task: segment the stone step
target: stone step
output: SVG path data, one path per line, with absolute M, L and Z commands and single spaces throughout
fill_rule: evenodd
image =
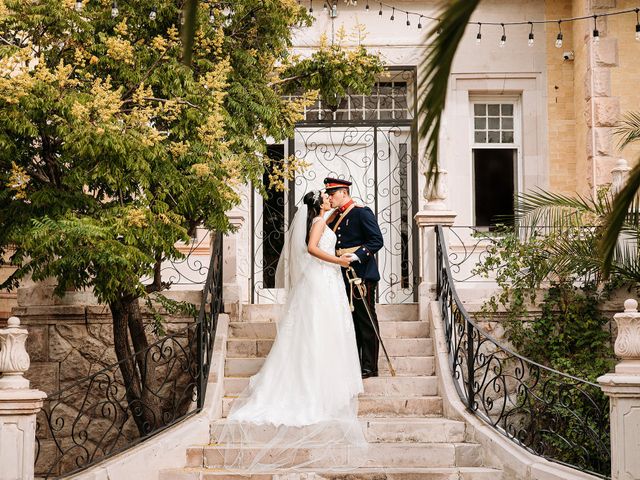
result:
M 464 442 L 466 438 L 466 430 L 464 422 L 441 418 L 382 417 L 378 418 L 360 418 L 363 431 L 368 442 L 375 443 L 405 442 L 416 443 L 435 443 Z M 252 440 L 265 443 L 274 438 L 277 429 L 273 425 L 266 424 L 252 427 Z M 211 437 L 212 443 L 217 443 L 220 433 L 226 424 L 226 420 L 217 420 L 212 422 L 211 429 L 212 433 Z
M 364 386 L 365 394 L 370 396 L 379 395 L 388 395 L 425 396 L 438 395 L 438 379 L 434 376 L 397 376 L 395 377 L 373 377 L 363 380 Z M 226 394 L 232 396 L 240 394 L 248 386 L 249 377 L 225 377 L 225 390 Z
M 416 356 L 414 357 L 391 357 L 391 361 L 398 376 L 431 376 L 435 374 L 434 356 Z M 225 377 L 246 377 L 251 376 L 258 372 L 265 360 L 264 358 L 231 358 L 227 357 L 225 363 Z M 384 358 L 380 358 L 378 363 L 379 373 L 383 376 L 387 376 L 389 372 L 388 364 Z
M 409 417 L 441 416 L 443 412 L 442 398 L 437 396 L 373 396 L 363 395 L 359 397 L 358 413 L 360 417 L 386 417 L 390 416 Z M 224 396 L 222 406 L 222 415 L 225 419 L 228 414 L 232 403 L 238 397 L 230 396 Z
M 384 344 L 389 355 L 398 357 L 421 356 L 433 356 L 433 343 L 431 339 L 427 338 L 383 338 Z M 274 340 L 250 339 L 243 339 L 233 338 L 228 340 L 227 345 L 227 358 L 266 357 L 272 346 Z M 381 359 L 384 355 L 381 347 L 379 353 Z
M 478 444 L 464 443 L 377 443 L 369 444 L 367 455 L 368 461 L 364 467 L 408 468 L 417 467 L 473 467 L 482 465 L 482 450 Z M 187 450 L 187 467 L 223 468 L 225 455 L 233 458 L 240 453 L 248 466 L 258 449 L 247 447 L 238 447 L 214 445 L 191 447 Z M 321 468 L 334 467 L 343 462 L 346 466 L 349 453 L 349 447 L 336 445 L 330 455 L 326 456 L 326 450 L 309 448 L 298 450 L 295 454 L 295 463 L 301 463 L 310 462 L 306 468 Z M 322 454 L 321 459 L 316 456 Z
M 301 470 L 300 472 L 283 474 L 283 472 L 254 474 L 242 473 L 232 473 L 221 470 L 209 470 L 202 468 L 190 468 L 165 470 L 160 473 L 159 480 L 234 480 L 238 479 L 259 480 L 307 480 L 500 480 L 504 479 L 502 471 L 484 467 L 444 467 L 390 468 L 382 467 L 380 468 L 362 468 L 347 472 L 331 472 L 331 470 L 314 469 L 310 471 Z
M 380 330 L 383 340 L 386 338 L 428 338 L 430 334 L 429 329 L 429 323 L 421 321 L 391 321 L 387 322 L 380 322 Z M 248 339 L 261 339 L 263 340 L 274 339 L 276 334 L 276 324 L 272 322 L 259 321 L 261 322 L 230 322 L 229 327 L 229 338 Z
M 410 304 L 397 304 L 393 305 L 387 304 L 376 304 L 376 313 L 380 322 L 395 321 L 419 321 L 418 305 L 415 302 Z M 243 305 L 240 321 L 249 322 L 272 322 L 281 315 L 282 305 L 276 304 L 252 304 L 248 305 Z

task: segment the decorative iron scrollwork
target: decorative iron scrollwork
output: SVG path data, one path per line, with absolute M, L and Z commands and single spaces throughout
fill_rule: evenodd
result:
M 136 396 L 147 401 L 129 402 L 127 398 L 133 386 L 124 384 L 119 369 L 121 362 L 113 364 L 54 393 L 49 394 L 36 420 L 36 477 L 52 478 L 68 475 L 87 468 L 135 445 L 201 410 L 203 406 L 218 316 L 222 309 L 222 233 L 214 235 L 214 247 L 206 274 L 206 280 L 197 319 L 190 325 L 157 341 L 135 356 L 142 359 L 143 370 L 153 369 L 159 381 L 147 386 L 149 390 Z M 142 434 L 134 419 L 143 413 L 148 422 L 143 425 Z
M 451 260 L 444 242 L 443 227 L 436 226 L 436 239 L 437 291 L 449 354 L 449 362 L 455 386 L 461 399 L 470 411 L 512 441 L 541 457 L 607 478 L 610 473 L 609 403 L 598 385 L 541 365 L 515 353 L 481 328 L 473 321 L 465 309 L 456 292 Z M 477 245 L 463 255 L 467 260 Z

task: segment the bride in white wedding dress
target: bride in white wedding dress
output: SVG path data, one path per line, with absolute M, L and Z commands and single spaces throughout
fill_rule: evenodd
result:
M 287 299 L 277 325 L 277 336 L 261 370 L 250 379 L 249 386 L 233 404 L 216 443 L 226 446 L 224 463 L 226 468 L 254 472 L 264 472 L 280 469 L 296 470 L 304 468 L 327 466 L 333 470 L 357 468 L 366 462 L 367 443 L 357 416 L 358 394 L 364 392 L 352 317 L 339 266 L 348 266 L 349 260 L 335 256 L 336 234 L 325 225 L 324 215 L 330 208 L 327 195 L 319 191 L 311 191 L 304 196 L 305 208 L 299 208 L 288 232 L 283 255 L 288 264 L 288 278 Z M 285 265 L 280 262 L 278 271 Z

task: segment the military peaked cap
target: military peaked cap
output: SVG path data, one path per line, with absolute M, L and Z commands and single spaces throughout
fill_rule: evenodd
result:
M 342 188 L 349 188 L 352 184 L 352 182 L 343 179 L 339 179 L 328 177 L 324 178 L 325 192 L 330 192 Z

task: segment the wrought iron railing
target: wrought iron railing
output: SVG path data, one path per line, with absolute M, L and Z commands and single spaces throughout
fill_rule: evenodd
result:
M 507 438 L 531 452 L 552 461 L 563 464 L 606 478 L 610 473 L 609 406 L 598 385 L 557 371 L 518 355 L 480 327 L 469 315 L 457 294 L 442 226 L 436 226 L 437 293 L 448 347 L 449 364 L 458 394 L 467 409 Z
M 158 381 L 145 384 L 146 392 L 136 392 L 136 396 L 147 400 L 131 402 L 131 389 L 140 387 L 124 384 L 120 371 L 120 362 L 113 364 L 54 393 L 49 394 L 37 418 L 36 437 L 36 478 L 57 478 L 78 472 L 127 449 L 151 437 L 200 411 L 203 407 L 218 316 L 222 309 L 222 233 L 213 236 L 213 248 L 197 318 L 191 324 L 160 339 L 141 352 L 136 353 L 142 371 L 149 372 L 152 368 Z M 134 421 L 145 410 L 147 420 L 151 411 L 152 421 L 147 421 L 142 429 Z

